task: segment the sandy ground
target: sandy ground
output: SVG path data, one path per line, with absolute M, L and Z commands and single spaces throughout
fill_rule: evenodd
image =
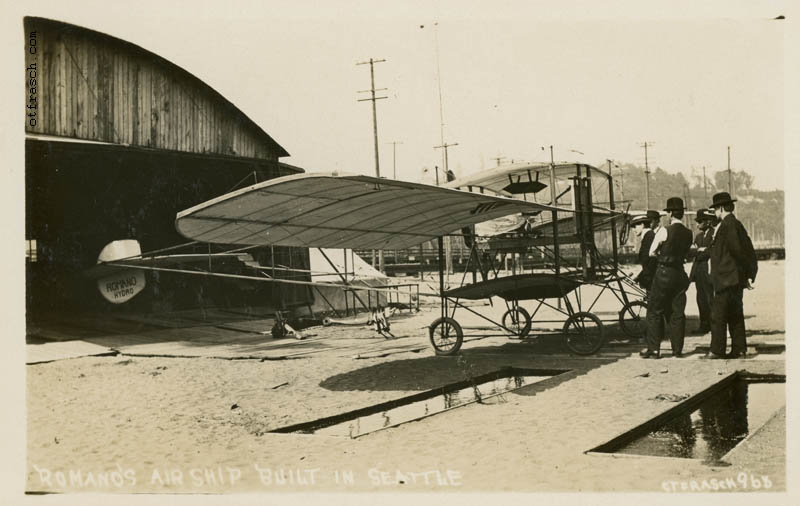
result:
M 635 354 L 638 346 L 611 345 L 592 358 L 570 356 L 562 346 L 552 346 L 544 339 L 521 343 L 495 337 L 467 343 L 457 357 L 436 357 L 431 350 L 364 359 L 328 352 L 291 360 L 272 361 L 126 356 L 80 358 L 27 366 L 28 443 L 28 491 L 198 492 L 436 490 L 467 491 L 678 491 L 721 481 L 737 491 L 753 490 L 754 479 L 772 491 L 785 490 L 785 416 L 782 412 L 732 453 L 727 465 L 712 466 L 686 459 L 598 455 L 585 452 L 672 407 L 671 402 L 653 399 L 659 394 L 696 394 L 736 370 L 784 375 L 784 355 L 760 355 L 746 360 L 703 361 L 695 355 L 684 359 L 641 360 Z M 543 384 L 354 439 L 317 435 L 269 433 L 274 429 L 395 399 L 507 366 L 560 369 L 571 372 Z M 762 262 L 756 290 L 744 294 L 750 342 L 784 342 L 784 263 Z M 394 332 L 403 338 L 427 342 L 426 327 L 438 314 L 430 307 L 419 315 L 396 322 Z M 368 329 L 335 327 L 315 330 L 322 333 L 370 336 Z M 613 300 L 601 302 L 596 311 L 610 316 L 619 308 Z M 689 293 L 690 329 L 697 325 L 693 291 Z M 686 348 L 708 344 L 709 335 L 690 338 Z M 503 314 L 497 306 L 486 311 Z

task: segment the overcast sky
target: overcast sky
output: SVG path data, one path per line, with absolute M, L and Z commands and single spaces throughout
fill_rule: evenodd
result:
M 598 163 L 606 158 L 644 164 L 643 141 L 655 143 L 648 151 L 650 163 L 669 172 L 727 168 L 726 147 L 731 145 L 731 166 L 754 173 L 756 188 L 783 188 L 784 22 L 770 19 L 782 13 L 779 4 L 758 9 L 731 7 L 721 11 L 674 3 L 670 10 L 642 10 L 637 3 L 616 3 L 618 10 L 567 4 L 508 2 L 345 2 L 234 2 L 236 9 L 217 3 L 148 3 L 133 10 L 129 2 L 110 12 L 106 1 L 81 8 L 31 3 L 24 12 L 70 22 L 128 40 L 162 56 L 200 78 L 240 108 L 292 155 L 283 160 L 311 171 L 341 171 L 375 174 L 371 103 L 357 101 L 370 86 L 369 65 L 355 65 L 371 57 L 387 61 L 375 65 L 376 88 L 389 88 L 377 105 L 381 175 L 393 176 L 392 140 L 396 142 L 397 177 L 417 181 L 424 167 L 441 166 L 439 93 L 437 88 L 436 29 L 438 37 L 445 142 L 459 144 L 449 149 L 450 168 L 462 175 L 497 164 L 493 159 L 547 161 L 550 153 L 540 147 L 553 145 L 556 159 Z

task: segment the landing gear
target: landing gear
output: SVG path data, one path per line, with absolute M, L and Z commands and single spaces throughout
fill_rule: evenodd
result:
M 530 332 L 532 323 L 530 314 L 523 308 L 519 306 L 514 306 L 505 312 L 502 318 L 502 326 L 513 332 L 519 339 L 524 339 Z
M 602 323 L 598 317 L 591 313 L 587 312 L 578 312 L 571 315 L 567 320 L 563 328 L 563 332 L 566 336 L 566 343 L 569 349 L 574 353 L 580 355 L 589 355 L 598 351 L 605 343 L 605 335 Z
M 463 342 L 463 331 L 460 325 L 454 319 L 447 317 L 442 317 L 437 319 L 430 325 L 429 330 L 430 340 L 434 348 L 437 355 L 452 355 L 458 352 Z
M 647 305 L 645 301 L 641 300 L 634 300 L 625 305 L 619 313 L 619 323 L 621 328 L 625 334 L 632 338 L 640 338 L 644 337 L 647 331 L 646 315 Z

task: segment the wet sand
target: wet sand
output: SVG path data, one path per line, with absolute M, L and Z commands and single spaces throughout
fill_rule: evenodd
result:
M 683 359 L 641 360 L 635 354 L 639 346 L 606 346 L 597 357 L 571 357 L 564 348 L 535 342 L 510 342 L 503 336 L 467 342 L 458 357 L 435 357 L 431 348 L 361 360 L 333 352 L 287 360 L 238 360 L 127 356 L 78 358 L 27 366 L 28 448 L 28 491 L 212 492 L 457 490 L 461 491 L 663 491 L 715 479 L 767 476 L 771 490 L 785 490 L 785 419 L 780 414 L 730 458 L 729 466 L 711 466 L 692 460 L 585 454 L 592 448 L 670 408 L 671 402 L 653 399 L 659 394 L 696 394 L 736 370 L 767 374 L 784 374 L 784 356 L 762 354 L 746 360 L 705 361 L 693 356 Z M 274 429 L 396 399 L 508 366 L 572 371 L 556 380 L 355 439 L 319 435 L 269 433 Z M 757 289 L 744 295 L 750 342 L 784 342 L 783 262 L 761 262 Z M 398 320 L 392 330 L 402 338 L 427 343 L 427 326 L 439 312 L 428 307 L 420 315 Z M 349 327 L 316 328 L 315 332 L 377 340 L 370 329 Z M 708 336 L 689 338 L 686 348 L 708 344 Z M 696 315 L 693 291 L 689 292 L 687 313 Z M 598 311 L 613 313 L 613 300 Z

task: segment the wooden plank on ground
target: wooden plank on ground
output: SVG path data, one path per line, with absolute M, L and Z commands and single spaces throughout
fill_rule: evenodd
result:
M 26 364 L 32 364 L 48 362 L 70 358 L 108 354 L 114 351 L 106 347 L 78 340 L 61 342 L 57 341 L 35 344 L 26 344 Z

